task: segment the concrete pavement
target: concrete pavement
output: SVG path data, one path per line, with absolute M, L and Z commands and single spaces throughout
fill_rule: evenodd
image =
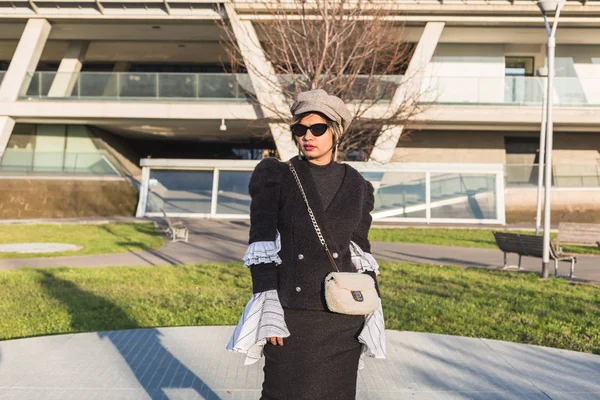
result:
M 263 378 L 263 361 L 247 367 L 243 365 L 244 355 L 228 352 L 224 349 L 234 327 L 195 327 L 163 328 L 61 335 L 0 342 L 0 398 L 5 400 L 58 399 L 258 399 Z M 365 368 L 359 372 L 357 399 L 402 400 L 464 399 L 483 400 L 506 399 L 543 400 L 590 400 L 600 398 L 600 356 L 541 347 L 481 339 L 387 330 L 388 359 L 383 360 L 367 359 Z

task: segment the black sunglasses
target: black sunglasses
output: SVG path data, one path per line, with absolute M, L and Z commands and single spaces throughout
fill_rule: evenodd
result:
M 314 136 L 318 137 L 323 135 L 327 131 L 328 127 L 327 123 L 322 123 L 314 124 L 310 126 L 306 126 L 298 123 L 291 126 L 291 130 L 294 135 L 298 137 L 304 136 L 309 129 Z

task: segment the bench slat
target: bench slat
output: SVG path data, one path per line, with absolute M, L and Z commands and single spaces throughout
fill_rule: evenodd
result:
M 596 246 L 600 241 L 600 224 L 570 223 L 559 223 L 559 231 L 557 239 L 557 243 L 564 244 L 585 245 Z

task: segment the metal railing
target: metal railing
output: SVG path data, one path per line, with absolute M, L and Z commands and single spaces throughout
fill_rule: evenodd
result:
M 248 93 L 254 92 L 247 74 L 157 73 L 140 73 L 126 72 L 122 73 L 82 72 L 76 74 L 51 72 L 35 72 L 29 73 L 21 92 L 21 98 L 96 100 L 123 100 L 152 101 L 170 100 L 189 101 L 248 101 Z
M 403 75 L 359 75 L 352 78 L 353 82 L 346 87 L 349 99 L 374 100 L 390 101 L 393 97 L 399 85 L 402 81 Z M 304 75 L 297 74 L 295 75 L 283 75 L 278 75 L 279 83 L 287 93 L 294 93 L 298 83 L 305 79 Z M 307 84 L 297 86 L 301 88 L 308 87 Z
M 573 188 L 596 187 L 600 187 L 600 164 L 554 164 L 552 168 L 552 185 L 555 187 Z M 528 187 L 537 186 L 538 182 L 538 164 L 510 164 L 505 166 L 505 177 L 506 187 Z
M 39 99 L 52 100 L 61 99 L 94 100 L 170 101 L 249 101 L 254 91 L 248 74 L 152 73 L 119 73 L 83 72 L 75 74 L 51 72 L 36 72 L 28 74 L 21 91 L 21 99 Z M 452 77 L 428 76 L 423 79 L 419 101 L 425 104 L 452 105 L 485 105 L 541 107 L 547 78 L 539 77 L 507 76 L 495 77 Z M 558 107 L 600 107 L 600 78 L 555 77 L 553 102 Z M 390 101 L 402 80 L 402 74 L 376 77 L 360 76 L 348 88 L 350 98 L 367 100 L 374 99 L 385 102 Z M 294 90 L 294 80 L 302 78 L 296 75 L 278 75 L 279 82 L 286 91 Z M 0 80 L 3 74 L 0 70 Z
M 462 105 L 487 105 L 530 106 L 541 107 L 546 86 L 546 78 L 540 77 L 507 76 L 501 77 L 442 77 L 433 76 L 425 78 L 422 88 L 424 94 L 421 102 L 435 104 Z M 600 78 L 556 77 L 553 100 L 555 105 L 559 107 L 579 107 L 600 106 Z

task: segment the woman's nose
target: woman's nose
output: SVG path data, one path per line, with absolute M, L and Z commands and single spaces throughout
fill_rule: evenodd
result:
M 310 139 L 314 139 L 315 137 L 310 130 L 311 129 L 307 129 L 306 134 L 302 137 L 304 141 L 308 141 Z

